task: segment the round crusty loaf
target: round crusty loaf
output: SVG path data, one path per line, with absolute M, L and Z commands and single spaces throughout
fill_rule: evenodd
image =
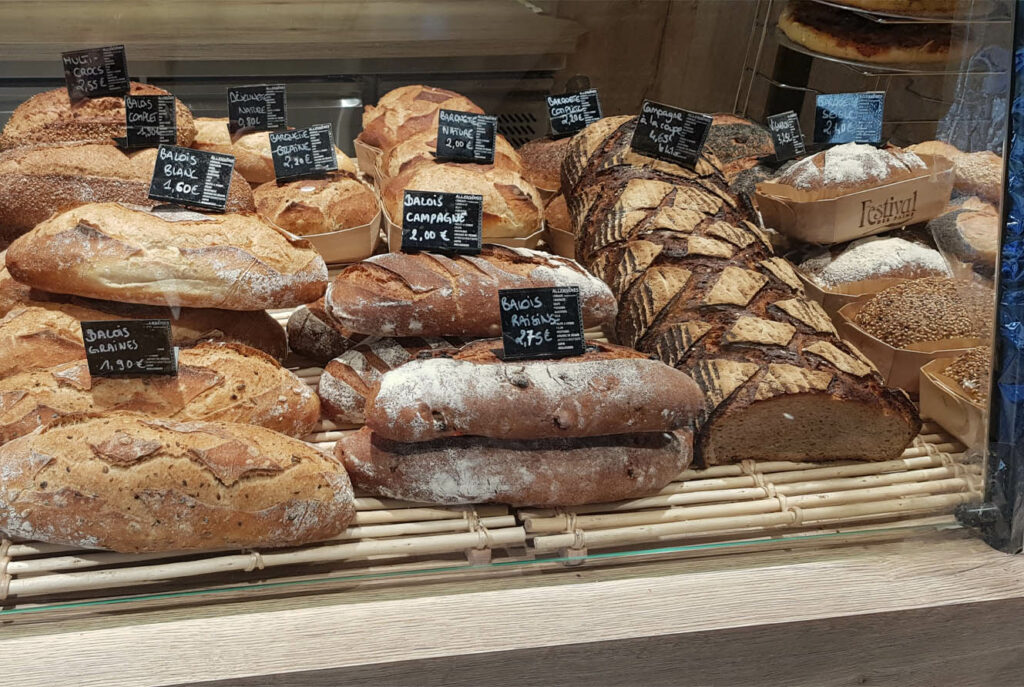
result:
M 823 151 L 799 161 L 773 180 L 774 183 L 787 185 L 799 191 L 815 193 L 819 198 L 826 199 L 868 189 L 921 175 L 927 168 L 923 160 L 914 153 L 895 149 L 882 149 L 868 144 L 848 143 Z
M 260 427 L 217 422 L 180 422 L 152 419 L 132 413 L 113 413 L 103 416 L 70 416 L 0 447 L 0 530 L 12 535 L 43 542 L 89 548 L 102 548 L 126 553 L 289 546 L 328 539 L 342 533 L 356 515 L 350 479 L 337 461 L 303 442 Z
M 952 256 L 959 261 L 972 264 L 976 272 L 989 277 L 993 275 L 1000 248 L 1000 230 L 1001 218 L 997 207 L 974 196 L 960 198 L 949 206 L 943 214 L 929 221 L 927 226 L 940 250 Z
M 566 506 L 642 497 L 660 490 L 689 465 L 692 456 L 690 432 L 652 432 L 585 438 L 512 441 L 475 437 L 463 437 L 411 444 L 391 442 L 365 428 L 342 437 L 336 444 L 335 455 L 343 463 L 356 488 L 374 496 L 441 504 L 502 503 L 518 506 Z
M 56 212 L 80 203 L 95 202 L 120 202 L 149 207 L 161 203 L 147 197 L 156 161 L 156 149 L 147 149 L 128 156 L 115 146 L 96 143 L 26 146 L 0 154 L 0 238 L 12 239 L 24 233 Z M 250 211 L 255 209 L 250 188 L 241 175 L 233 173 L 225 209 L 229 212 Z
M 394 177 L 412 166 L 425 162 L 432 163 L 435 159 L 437 131 L 425 131 L 403 140 L 384 151 L 378 164 L 381 175 L 385 178 Z M 493 166 L 522 173 L 523 162 L 518 154 L 503 136 L 496 134 Z
M 83 205 L 52 217 L 12 243 L 6 255 L 7 268 L 15 279 L 40 290 L 150 305 L 209 307 L 233 310 L 256 310 L 296 306 L 322 297 L 327 285 L 327 269 L 321 257 L 305 241 L 292 241 L 253 214 L 202 215 L 186 212 L 163 215 L 112 203 Z M 164 217 L 184 218 L 173 222 Z
M 713 115 L 713 122 L 704 145 L 718 160 L 727 179 L 731 181 L 738 174 L 757 165 L 760 159 L 774 155 L 775 151 L 770 132 L 763 126 L 751 120 L 731 114 L 720 113 Z
M 295 375 L 262 352 L 237 344 L 207 342 L 179 351 L 177 376 L 127 377 L 91 377 L 86 360 L 78 360 L 44 369 L 27 371 L 0 379 L 0 444 L 27 433 L 53 418 L 84 412 L 133 411 L 146 415 L 184 421 L 207 420 L 238 422 L 262 426 L 292 436 L 303 436 L 309 433 L 319 420 L 320 406 L 316 394 Z
M 962 152 L 954 146 L 941 141 L 933 140 L 909 146 L 905 150 L 915 153 L 926 154 L 942 157 L 953 163 L 955 176 L 954 191 L 958 194 L 969 196 L 977 196 L 991 203 L 997 204 L 1001 202 L 1002 192 L 1003 159 L 998 155 L 988 150 L 969 153 Z
M 551 199 L 544 208 L 544 220 L 548 228 L 555 229 L 566 232 L 572 233 L 573 229 L 566 202 L 564 195 L 558 194 Z
M 72 106 L 65 87 L 36 94 L 17 107 L 0 134 L 0 150 L 31 144 L 46 143 L 92 142 L 110 144 L 113 138 L 125 136 L 125 110 L 123 96 L 112 96 L 89 99 Z M 195 138 L 196 130 L 191 113 L 184 104 L 176 99 L 177 146 L 189 146 Z M 131 82 L 130 95 L 170 95 L 167 91 L 153 85 Z
M 482 234 L 485 239 L 503 237 L 526 237 L 539 230 L 542 216 L 542 202 L 536 188 L 517 172 L 492 166 L 454 163 L 433 164 L 423 163 L 412 167 L 384 184 L 381 194 L 385 209 L 393 222 L 401 227 L 404 196 L 405 190 L 433 191 L 482 195 L 483 201 Z
M 523 173 L 526 178 L 537 187 L 549 191 L 557 191 L 561 185 L 561 166 L 569 147 L 570 137 L 554 139 L 546 137 L 527 142 L 519 148 L 518 152 L 522 159 Z
M 382 96 L 376 106 L 365 106 L 362 120 L 363 130 L 357 137 L 366 144 L 385 150 L 418 133 L 426 131 L 437 131 L 439 110 L 444 109 L 482 114 L 483 110 L 466 97 L 449 90 L 421 85 L 410 85 L 391 90 Z
M 268 130 L 244 133 L 233 138 L 229 131 L 227 118 L 197 118 L 195 122 L 196 128 L 196 135 L 191 147 L 206 151 L 233 155 L 235 159 L 235 169 L 251 184 L 255 186 L 275 179 L 275 173 Z M 335 148 L 339 171 L 356 174 L 355 163 L 339 149 Z
M 370 187 L 353 176 L 345 173 L 332 173 L 321 179 L 302 179 L 286 182 L 271 181 L 257 187 L 254 191 L 257 213 L 266 220 L 295 235 L 306 235 L 327 233 L 369 224 L 380 213 L 376 195 Z

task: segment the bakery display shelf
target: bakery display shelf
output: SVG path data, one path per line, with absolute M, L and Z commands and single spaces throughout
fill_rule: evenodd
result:
M 891 11 L 875 10 L 871 11 L 850 5 L 839 0 L 814 0 L 819 4 L 851 12 L 865 19 L 880 24 L 1008 24 L 1011 20 L 1007 13 L 997 4 L 993 6 L 990 12 L 975 14 L 972 10 L 955 14 L 911 15 Z

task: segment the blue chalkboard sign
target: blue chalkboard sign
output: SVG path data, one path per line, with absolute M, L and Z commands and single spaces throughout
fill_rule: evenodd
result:
M 818 144 L 867 143 L 880 143 L 882 139 L 882 128 L 885 92 L 880 91 L 831 94 L 819 94 L 816 99 L 815 123 L 813 141 Z

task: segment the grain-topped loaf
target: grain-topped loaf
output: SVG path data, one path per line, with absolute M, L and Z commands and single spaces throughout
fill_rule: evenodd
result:
M 340 173 L 329 173 L 322 178 L 297 180 L 282 182 L 270 181 L 257 187 L 253 192 L 258 214 L 269 222 L 295 235 L 307 235 L 328 233 L 365 225 L 374 220 L 379 212 L 378 200 L 372 188 L 352 174 Z
M 358 334 L 339 325 L 325 312 L 323 297 L 314 302 L 298 308 L 290 315 L 286 327 L 289 348 L 296 353 L 322 365 L 368 338 L 367 334 Z
M 570 138 L 555 138 L 546 137 L 526 142 L 518 149 L 518 153 L 522 160 L 523 175 L 538 188 L 550 191 L 557 191 L 561 185 L 561 166 L 569 147 Z
M 909 152 L 939 156 L 953 163 L 955 179 L 954 184 L 954 193 L 969 196 L 977 196 L 990 203 L 999 204 L 1002 199 L 1003 158 L 990 151 L 964 152 L 952 145 L 941 141 L 933 140 L 909 146 L 904 150 Z
M 238 422 L 258 425 L 293 436 L 302 436 L 310 432 L 319 419 L 319 401 L 308 385 L 263 352 L 236 344 L 204 343 L 178 352 L 178 376 L 124 377 L 91 377 L 86 361 L 79 360 L 45 369 L 12 375 L 0 381 L 0 444 L 25 434 L 56 417 L 86 412 L 132 411 L 155 417 L 170 418 L 183 421 L 206 420 Z
M 692 380 L 683 373 L 631 349 L 607 344 L 589 344 L 584 355 L 553 360 L 502 361 L 502 341 L 494 339 L 471 343 L 453 355 L 414 360 L 384 374 L 366 402 L 366 424 L 379 436 L 393 441 L 416 442 L 468 435 L 507 439 L 531 439 L 596 436 L 632 432 L 657 432 L 686 428 L 703 408 L 702 394 Z
M 422 85 L 409 85 L 391 90 L 380 98 L 376 106 L 365 105 L 362 119 L 363 131 L 358 135 L 358 139 L 368 145 L 384 150 L 419 133 L 437 130 L 440 109 L 483 114 L 482 110 L 466 97 L 450 90 Z
M 131 553 L 291 546 L 331 538 L 343 532 L 356 514 L 350 480 L 337 461 L 305 443 L 261 427 L 217 422 L 180 422 L 154 419 L 131 413 L 113 413 L 105 416 L 70 416 L 0 447 L 0 530 L 11 535 L 42 542 Z
M 991 363 L 992 349 L 987 345 L 973 348 L 957 357 L 949 363 L 942 372 L 943 375 L 955 381 L 966 396 L 977 403 L 984 403 L 988 400 L 991 374 Z
M 718 160 L 727 179 L 731 180 L 743 171 L 753 168 L 764 158 L 774 156 L 775 150 L 771 135 L 767 128 L 751 120 L 731 114 L 723 113 L 715 113 L 705 146 Z
M 571 260 L 527 249 L 485 245 L 480 254 L 451 256 L 429 253 L 391 253 L 375 256 L 346 268 L 330 284 L 325 300 L 326 311 L 339 325 L 356 332 L 384 336 L 451 336 L 479 338 L 501 335 L 497 292 L 502 289 L 565 286 L 578 286 L 585 327 L 598 326 L 611 320 L 616 310 L 615 300 L 607 286 Z
M 435 162 L 437 134 L 436 130 L 425 131 L 403 140 L 384 151 L 378 166 L 382 176 L 388 178 L 396 176 L 411 167 L 423 163 L 431 163 Z M 519 155 L 503 135 L 495 135 L 494 161 L 493 165 L 499 168 L 522 172 L 523 163 Z
M 92 142 L 110 144 L 113 138 L 125 136 L 126 117 L 123 96 L 111 96 L 88 99 L 72 105 L 65 87 L 35 94 L 15 109 L 0 135 L 0 150 L 40 143 Z M 189 146 L 195 138 L 196 130 L 191 113 L 186 106 L 176 99 L 177 146 Z M 167 91 L 149 84 L 130 82 L 130 95 L 170 95 Z
M 343 463 L 357 489 L 379 497 L 443 504 L 503 503 L 515 506 L 569 506 L 642 497 L 660 490 L 689 465 L 692 456 L 689 432 L 654 432 L 595 437 L 512 441 L 478 437 L 460 437 L 420 443 L 402 443 L 385 440 L 366 427 L 343 437 L 336 444 L 335 455 Z
M 929 221 L 927 226 L 940 250 L 958 261 L 972 265 L 975 271 L 989 278 L 993 276 L 1000 249 L 1000 238 L 1001 216 L 998 207 L 975 196 L 956 198 L 947 208 L 943 214 Z
M 794 164 L 772 181 L 800 191 L 814 194 L 821 199 L 833 198 L 919 176 L 927 172 L 927 165 L 917 154 L 896 149 L 886 149 L 859 143 L 846 143 L 815 154 Z
M 143 304 L 249 310 L 289 307 L 311 302 L 324 294 L 328 274 L 322 257 L 305 242 L 294 241 L 253 214 L 202 215 L 188 212 L 154 213 L 113 203 L 82 205 L 52 217 L 15 241 L 7 251 L 6 263 L 12 277 L 33 287 L 54 292 Z

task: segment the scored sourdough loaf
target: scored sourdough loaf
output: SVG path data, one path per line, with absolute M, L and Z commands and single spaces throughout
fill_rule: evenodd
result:
M 339 325 L 324 310 L 324 299 L 322 298 L 298 308 L 289 317 L 286 327 L 289 348 L 296 353 L 322 365 L 370 337 L 365 334 L 358 334 Z
M 257 187 L 253 192 L 258 214 L 269 222 L 295 235 L 319 234 L 338 231 L 368 224 L 375 219 L 380 210 L 377 198 L 372 188 L 351 174 L 333 172 L 328 173 L 322 178 L 279 182 L 271 181 Z
M 607 286 L 571 260 L 527 249 L 485 245 L 479 255 L 446 256 L 430 253 L 390 253 L 376 256 L 347 267 L 330 284 L 324 301 L 328 315 L 345 328 L 360 333 L 388 336 L 451 336 L 479 338 L 501 335 L 497 292 L 501 289 L 570 286 L 580 288 L 580 302 L 585 327 L 603 325 L 615 316 L 616 302 Z
M 11 115 L 0 136 L 0 150 L 26 145 L 44 143 L 90 142 L 112 144 L 112 138 L 126 136 L 126 116 L 123 96 L 111 96 L 88 99 L 75 105 L 71 104 L 65 87 L 36 94 L 18 106 Z M 190 146 L 195 136 L 196 130 L 191 113 L 186 106 L 176 99 L 175 108 L 177 131 L 177 146 Z M 130 95 L 170 95 L 167 91 L 149 84 L 130 82 Z
M 120 202 L 150 207 L 160 203 L 147 197 L 156 160 L 154 149 L 127 155 L 115 146 L 95 143 L 76 144 L 27 146 L 0 154 L 0 238 L 11 239 L 26 232 L 58 211 L 80 203 L 95 202 Z M 229 212 L 251 211 L 255 209 L 251 190 L 239 174 L 233 172 L 225 210 Z
M 12 375 L 0 381 L 0 444 L 25 434 L 54 418 L 83 412 L 134 411 L 147 415 L 184 421 L 211 420 L 255 424 L 293 436 L 307 435 L 319 420 L 319 400 L 309 387 L 293 374 L 262 352 L 236 344 L 202 343 L 192 348 L 180 349 L 177 376 L 127 377 L 90 377 L 87 361 L 79 360 L 45 369 Z
M 451 356 L 414 360 L 384 374 L 366 401 L 366 424 L 378 435 L 391 441 L 418 442 L 467 435 L 506 439 L 534 439 L 609 435 L 631 432 L 658 432 L 688 427 L 703 407 L 702 393 L 687 375 L 633 350 L 608 344 L 589 344 L 584 355 L 550 360 L 503 361 L 500 339 L 473 342 Z
M 356 514 L 350 479 L 336 460 L 303 442 L 260 427 L 222 422 L 180 422 L 154 419 L 132 413 L 113 413 L 101 416 L 70 416 L 0 447 L 0 530 L 14 536 L 55 544 L 130 553 L 291 546 L 332 538 L 343 532 Z
M 349 350 L 345 351 L 327 364 L 320 378 L 317 391 L 321 401 L 321 408 L 324 416 L 338 423 L 348 425 L 362 425 L 365 421 L 364 411 L 367 398 L 384 373 L 412 360 L 425 351 L 433 352 L 454 351 L 459 347 L 461 340 L 454 338 L 370 338 Z
M 384 151 L 378 164 L 379 171 L 384 178 L 394 177 L 411 167 L 423 163 L 431 163 L 435 162 L 437 133 L 436 128 L 432 131 L 425 131 L 403 140 Z M 522 161 L 519 155 L 503 135 L 495 135 L 494 158 L 493 165 L 499 168 L 522 172 Z
M 692 455 L 689 431 L 636 433 L 596 437 L 512 441 L 478 437 L 459 437 L 419 443 L 391 442 L 365 428 L 342 437 L 336 444 L 335 455 L 343 463 L 356 488 L 374 496 L 440 504 L 505 503 L 514 506 L 570 506 L 643 497 L 660 490 L 689 465 Z
M 363 130 L 358 136 L 358 140 L 368 145 L 385 150 L 421 132 L 437 130 L 440 109 L 483 114 L 482 110 L 466 97 L 449 90 L 421 85 L 409 85 L 391 90 L 380 98 L 376 106 L 365 105 L 362 120 Z
M 82 205 L 54 216 L 15 241 L 6 252 L 6 266 L 14 278 L 33 287 L 54 292 L 142 304 L 246 310 L 292 307 L 321 298 L 327 285 L 327 267 L 317 252 L 304 241 L 293 241 L 255 215 L 239 213 L 209 215 L 187 212 L 149 212 L 112 203 Z

